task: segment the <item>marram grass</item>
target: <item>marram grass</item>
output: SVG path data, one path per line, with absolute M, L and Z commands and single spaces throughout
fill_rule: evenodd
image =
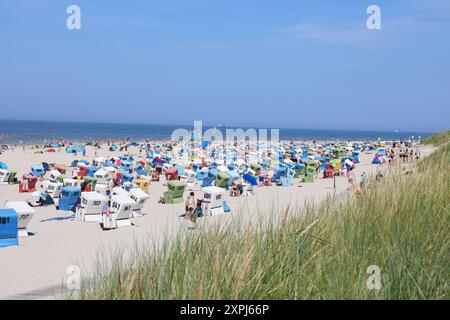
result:
M 80 298 L 85 299 L 449 299 L 449 232 L 450 220 L 449 205 L 450 169 L 449 148 L 447 144 L 407 175 L 400 170 L 377 182 L 371 182 L 363 196 L 355 196 L 340 202 L 330 200 L 319 207 L 306 206 L 303 210 L 292 208 L 280 208 L 273 212 L 274 220 L 264 220 L 251 227 L 237 221 L 230 225 L 191 231 L 177 236 L 162 246 L 141 246 L 124 258 L 120 252 L 116 253 L 112 262 L 98 267 L 94 279 L 87 279 L 83 282 Z M 368 277 L 367 268 L 373 265 L 380 267 L 381 289 L 369 290 L 367 284 Z
M 428 144 L 436 146 L 438 146 L 449 143 L 450 141 L 450 130 L 446 130 L 448 131 L 441 132 L 430 136 L 422 140 L 423 145 L 424 144 Z

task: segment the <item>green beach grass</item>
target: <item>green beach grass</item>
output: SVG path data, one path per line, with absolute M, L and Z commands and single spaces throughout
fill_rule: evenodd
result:
M 450 142 L 450 130 L 446 130 L 448 131 L 441 132 L 430 136 L 422 140 L 422 143 L 426 145 L 428 144 L 429 145 L 439 146 Z
M 301 210 L 294 208 L 280 208 L 272 214 L 279 218 L 272 221 L 262 221 L 251 226 L 241 225 L 238 219 L 230 225 L 204 229 L 179 235 L 161 247 L 139 247 L 126 259 L 119 252 L 111 264 L 99 265 L 94 279 L 87 279 L 82 284 L 80 299 L 449 299 L 449 254 L 450 198 L 449 193 L 450 149 L 448 144 L 441 147 L 431 156 L 423 160 L 407 175 L 400 168 L 379 181 L 371 181 L 362 196 L 352 196 L 340 201 L 330 199 L 318 207 L 307 206 Z M 370 266 L 377 266 L 380 270 L 381 289 L 369 289 L 366 282 L 371 275 L 366 272 Z M 285 214 L 291 210 L 297 210 L 294 215 Z

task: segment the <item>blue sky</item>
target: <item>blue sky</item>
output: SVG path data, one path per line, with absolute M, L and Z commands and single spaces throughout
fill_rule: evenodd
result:
M 32 119 L 171 124 L 191 124 L 196 118 L 207 124 L 220 123 L 237 126 L 331 129 L 409 130 L 430 131 L 449 129 L 450 111 L 450 0 L 349 0 L 345 1 L 325 0 L 162 0 L 122 1 L 62 0 L 44 1 L 0 0 L 0 119 Z M 366 27 L 367 7 L 374 3 L 381 7 L 382 30 L 369 31 Z M 81 7 L 81 30 L 66 29 L 67 8 L 71 3 Z

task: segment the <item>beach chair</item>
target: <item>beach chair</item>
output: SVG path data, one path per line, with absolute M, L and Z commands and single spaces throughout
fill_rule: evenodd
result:
M 259 172 L 261 169 L 261 165 L 258 163 L 252 163 L 251 165 L 250 163 L 250 168 L 256 173 L 254 174 L 259 174 Z
M 185 186 L 182 181 L 173 180 L 168 182 L 168 191 L 164 192 L 163 197 L 163 202 L 167 204 L 173 204 L 183 202 L 183 196 L 185 188 Z
M 67 179 L 63 179 L 63 186 L 66 187 L 71 187 L 80 188 L 81 190 L 81 185 L 83 182 L 83 180 L 79 179 L 65 178 Z
M 196 182 L 196 172 L 190 169 L 186 169 L 180 179 L 180 180 L 188 186 L 193 186 Z
M 326 167 L 323 174 L 324 178 L 333 178 L 334 174 L 334 169 L 332 163 L 328 162 L 327 164 L 326 162 Z
M 129 196 L 129 192 L 122 187 L 113 187 L 111 191 L 111 195 L 124 195 Z
M 8 170 L 4 169 L 0 169 L 0 185 L 3 184 L 5 185 L 8 184 L 9 177 L 10 173 Z
M 84 181 L 81 185 L 82 192 L 83 191 L 94 191 L 97 183 L 97 179 L 93 178 L 89 176 L 85 176 Z
M 251 184 L 246 184 L 243 190 L 243 195 L 248 196 L 252 195 L 253 197 L 255 194 L 255 193 L 254 189 L 255 185 Z
M 60 198 L 58 202 L 58 210 L 69 211 L 71 211 L 78 202 L 80 198 L 81 194 L 81 189 L 77 187 L 69 186 L 65 187 L 64 186 L 61 190 Z
M 36 189 L 37 177 L 30 175 L 24 175 L 23 174 L 21 183 L 19 185 L 19 193 L 29 192 L 33 192 L 37 190 Z
M 109 213 L 102 215 L 103 227 L 105 229 L 111 229 L 129 226 L 133 225 L 132 224 L 130 219 L 132 215 L 132 210 L 135 203 L 129 196 L 123 195 L 113 195 L 111 198 L 111 205 Z
M 293 179 L 295 175 L 295 170 L 291 169 L 287 169 L 286 175 L 281 178 L 281 182 L 282 186 L 292 186 L 293 184 Z
M 61 171 L 55 170 L 51 170 L 49 173 L 49 180 L 53 182 L 57 182 L 58 181 L 58 177 L 62 175 L 60 172 Z
M 96 179 L 98 184 L 107 184 L 108 180 L 112 180 L 112 178 L 109 173 L 109 172 L 103 169 L 100 169 L 94 173 L 94 178 Z
M 239 179 L 239 174 L 238 172 L 234 170 L 231 170 L 226 173 L 230 176 L 230 178 L 227 184 L 227 189 L 229 189 L 232 185 L 233 183 Z
M 139 188 L 130 189 L 129 196 L 135 203 L 132 210 L 132 216 L 135 217 L 140 217 L 143 215 L 142 210 L 145 203 L 149 198 L 149 195 L 143 191 Z
M 120 167 L 120 169 L 124 171 L 124 172 L 128 172 L 130 169 L 132 165 L 132 163 L 130 161 L 126 160 L 121 160 Z
M 209 215 L 213 216 L 223 214 L 225 213 L 224 208 L 225 189 L 214 186 L 210 186 L 208 187 L 202 188 L 203 193 L 202 208 L 201 206 L 203 215 Z
M 45 171 L 43 166 L 41 165 L 43 164 L 38 164 L 40 165 L 33 165 L 31 168 L 31 175 L 35 176 L 36 177 L 40 177 L 44 175 Z
M 66 174 L 66 169 L 63 165 L 59 164 L 57 165 L 56 166 L 55 164 L 54 169 L 58 171 L 62 174 Z
M 47 180 L 45 180 L 44 183 L 44 188 L 47 193 L 53 198 L 59 198 L 60 193 L 63 186 L 63 184 L 59 182 L 54 182 Z
M 207 187 L 212 185 L 213 181 L 215 181 L 217 176 L 217 169 L 210 168 L 208 171 L 208 173 L 207 177 L 204 178 L 202 182 L 202 187 Z
M 18 246 L 18 216 L 17 212 L 13 209 L 0 209 L 0 248 L 4 247 L 13 246 Z
M 175 180 L 179 180 L 179 172 L 177 168 L 175 167 L 167 169 L 164 173 L 165 176 L 167 181 Z
M 315 166 L 308 165 L 306 168 L 306 174 L 304 178 L 304 182 L 307 183 L 312 183 L 314 182 L 314 178 L 316 171 L 316 170 Z
M 85 164 L 80 162 L 79 161 L 77 165 L 78 169 L 76 176 L 83 178 L 88 175 L 88 171 L 89 167 Z
M 89 177 L 94 178 L 94 176 L 95 172 L 99 170 L 100 168 L 96 166 L 92 166 L 88 168 L 87 175 Z
M 231 179 L 230 175 L 225 172 L 221 171 L 219 171 L 216 178 L 215 182 L 215 186 L 221 188 L 227 188 L 229 180 Z
M 359 150 L 355 150 L 353 153 L 353 162 L 356 164 L 360 163 L 360 159 L 359 158 L 360 152 Z
M 151 177 L 144 176 L 140 176 L 142 177 L 133 180 L 133 183 L 137 185 L 143 192 L 148 193 L 148 189 L 151 181 Z
M 35 211 L 27 202 L 23 201 L 10 201 L 6 202 L 6 208 L 12 209 L 17 213 L 18 217 L 18 236 L 21 237 L 28 237 L 29 235 L 27 228 L 29 224 L 35 213 Z
M 8 178 L 8 184 L 10 184 L 10 185 L 19 183 L 16 177 L 17 172 L 15 170 L 11 170 L 9 175 Z
M 77 220 L 89 222 L 98 222 L 102 221 L 102 212 L 105 205 L 108 201 L 107 197 L 97 192 L 82 192 L 81 194 L 80 207 L 77 211 Z
M 134 170 L 135 171 L 137 175 L 142 176 L 142 175 L 147 176 L 147 172 L 144 170 L 143 166 L 139 164 L 139 165 L 136 166 Z
M 51 165 L 46 162 L 42 162 L 42 166 L 44 169 L 43 175 L 49 171 L 50 171 L 50 169 Z
M 207 167 L 203 167 L 203 168 L 198 169 L 196 173 L 196 177 L 198 184 L 202 185 L 203 184 L 203 180 L 208 177 L 209 169 Z
M 122 175 L 122 184 L 129 182 L 131 183 L 133 181 L 134 177 L 134 175 L 130 173 L 126 172 L 125 171 Z

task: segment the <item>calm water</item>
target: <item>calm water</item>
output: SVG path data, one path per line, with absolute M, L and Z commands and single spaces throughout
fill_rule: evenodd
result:
M 99 139 L 103 140 L 112 139 L 122 139 L 129 138 L 133 140 L 142 140 L 147 137 L 153 140 L 159 140 L 170 139 L 171 133 L 181 126 L 159 125 L 126 124 L 87 123 L 65 122 L 22 121 L 10 120 L 0 120 L 0 134 L 3 138 L 2 143 L 13 143 L 22 141 L 26 143 L 39 143 L 55 141 L 62 139 L 81 142 Z M 330 140 L 337 139 L 342 140 L 346 139 L 353 140 L 375 140 L 379 138 L 383 140 L 407 139 L 411 136 L 420 137 L 425 137 L 431 134 L 422 132 L 408 132 L 358 131 L 330 130 L 288 129 L 280 129 L 280 140 L 288 140 L 286 139 Z M 189 125 L 183 128 L 190 129 Z M 205 131 L 208 127 L 203 128 Z M 220 129 L 224 132 L 225 129 Z

